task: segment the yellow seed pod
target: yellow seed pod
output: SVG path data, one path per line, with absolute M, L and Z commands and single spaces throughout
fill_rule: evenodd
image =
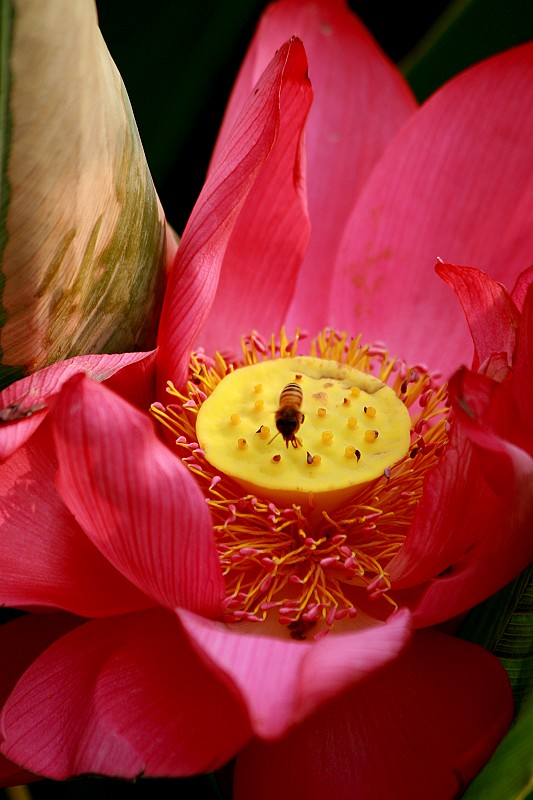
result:
M 307 356 L 266 360 L 237 369 L 225 375 L 202 405 L 196 417 L 196 436 L 208 462 L 240 484 L 248 492 L 276 503 L 297 504 L 304 508 L 331 509 L 347 501 L 365 484 L 383 475 L 385 470 L 400 461 L 409 451 L 411 421 L 408 411 L 393 389 L 374 377 L 344 363 Z M 299 392 L 291 390 L 298 398 L 299 426 L 297 432 L 297 446 L 280 433 L 277 426 L 281 396 L 294 381 L 296 375 L 301 376 L 297 384 Z M 363 423 L 371 418 L 363 413 L 363 407 L 376 409 L 379 420 L 379 443 L 376 447 L 376 431 L 367 431 Z M 237 416 L 240 439 L 235 436 L 236 428 L 222 421 L 228 419 L 228 407 Z M 259 418 L 254 402 L 264 401 Z M 355 403 L 353 388 L 358 389 L 359 397 Z M 262 385 L 260 396 L 253 388 Z M 345 399 L 351 400 L 351 408 L 347 407 Z

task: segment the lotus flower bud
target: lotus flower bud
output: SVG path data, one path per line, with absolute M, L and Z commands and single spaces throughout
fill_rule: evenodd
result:
M 0 216 L 0 379 L 3 384 L 57 361 L 82 353 L 115 352 L 152 347 L 161 303 L 167 262 L 167 239 L 165 220 L 150 175 L 125 88 L 101 36 L 93 0 L 11 0 L 2 28 L 5 84 L 2 89 L 0 121 L 2 201 Z

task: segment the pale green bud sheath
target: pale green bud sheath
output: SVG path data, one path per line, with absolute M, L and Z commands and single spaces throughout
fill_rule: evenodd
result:
M 166 264 L 165 220 L 157 199 L 125 88 L 100 34 L 93 0 L 0 0 L 2 20 L 0 142 L 2 200 L 0 218 L 0 375 L 4 383 L 64 358 L 88 352 L 115 352 L 151 348 L 162 297 Z

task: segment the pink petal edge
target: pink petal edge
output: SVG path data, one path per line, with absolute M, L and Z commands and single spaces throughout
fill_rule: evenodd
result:
M 412 644 L 391 664 L 307 719 L 284 738 L 274 742 L 254 741 L 237 757 L 233 800 L 271 800 L 290 800 L 300 796 L 307 800 L 376 798 L 449 800 L 461 794 L 475 774 L 487 760 L 510 724 L 512 713 L 512 698 L 506 673 L 494 657 L 474 645 L 431 631 L 417 632 Z
M 67 614 L 60 613 L 43 615 L 31 614 L 22 616 L 0 625 L 0 707 L 4 703 L 19 678 L 44 649 L 57 639 L 81 623 L 80 619 Z M 40 779 L 40 776 L 22 769 L 16 764 L 0 755 L 0 787 L 22 785 Z
M 286 638 L 278 631 L 265 636 L 255 627 L 232 626 L 206 620 L 181 610 L 178 615 L 197 650 L 220 675 L 226 675 L 239 689 L 248 709 L 255 734 L 266 739 L 277 738 L 322 705 L 381 668 L 398 655 L 408 643 L 411 632 L 410 616 L 407 611 L 392 616 L 387 623 L 378 623 L 349 632 L 349 627 L 341 633 L 331 634 L 318 642 L 297 642 Z
M 295 35 L 303 41 L 308 60 L 314 100 L 306 127 L 306 166 L 309 213 L 312 224 L 311 241 L 303 262 L 298 264 L 298 281 L 293 285 L 289 259 L 282 279 L 286 294 L 293 299 L 284 320 L 290 335 L 296 327 L 309 329 L 314 333 L 327 323 L 323 299 L 328 293 L 330 265 L 348 216 L 371 169 L 396 131 L 416 109 L 416 103 L 405 81 L 343 0 L 319 0 L 311 4 L 300 0 L 283 0 L 269 6 L 263 15 L 240 71 L 229 102 L 211 162 L 216 162 L 246 99 L 276 50 L 284 41 Z M 254 327 L 267 336 L 279 322 L 274 316 L 271 325 L 260 315 L 239 333 L 246 333 Z M 259 268 L 263 285 L 275 286 L 266 261 Z M 233 296 L 241 297 L 237 289 Z
M 109 561 L 137 587 L 158 602 L 170 608 L 184 606 L 209 615 L 220 614 L 224 585 L 213 539 L 211 518 L 203 496 L 196 482 L 179 460 L 156 436 L 150 419 L 104 386 L 82 376 L 76 376 L 66 384 L 53 406 L 54 433 L 59 464 L 58 489 L 64 501 L 89 538 Z
M 495 354 L 504 353 L 507 357 L 507 364 L 511 365 L 516 342 L 516 336 L 521 315 L 504 286 L 491 278 L 480 270 L 468 267 L 461 267 L 450 264 L 438 263 L 436 267 L 437 274 L 452 287 L 458 298 L 465 314 L 474 344 L 474 358 L 471 369 L 478 371 Z
M 1 751 L 7 757 L 33 771 L 57 780 L 64 780 L 74 775 L 93 773 L 133 779 L 141 775 L 175 777 L 210 771 L 219 767 L 238 752 L 250 735 L 246 714 L 232 688 L 217 680 L 192 651 L 174 616 L 159 609 L 140 613 L 89 622 L 61 638 L 41 655 L 23 675 L 4 706 L 0 719 Z
M 527 292 L 529 287 L 533 284 L 533 265 L 523 271 L 518 277 L 515 285 L 511 294 L 512 298 L 521 313 L 523 310 Z
M 26 445 L 18 449 L 8 461 L 0 467 L 0 604 L 18 608 L 60 608 L 82 616 L 97 616 L 120 613 L 148 606 L 154 603 L 116 571 L 88 539 L 58 495 L 55 484 L 57 461 L 49 421 L 44 422 Z
M 247 197 L 235 223 L 222 263 L 219 282 L 209 318 L 197 341 L 209 354 L 218 351 L 240 352 L 239 341 L 242 336 L 256 330 L 270 334 L 281 329 L 294 290 L 299 267 L 307 247 L 310 232 L 307 208 L 303 143 L 303 129 L 313 94 L 307 80 L 305 54 L 302 47 L 300 62 L 291 71 L 285 69 L 279 90 L 279 119 L 272 148 Z M 261 81 L 255 91 L 262 92 Z
M 385 341 L 389 351 L 412 363 L 425 362 L 448 375 L 459 365 L 471 361 L 471 344 L 457 304 L 432 272 L 435 260 L 479 266 L 504 285 L 512 285 L 519 272 L 531 261 L 530 211 L 533 201 L 533 44 L 529 43 L 501 54 L 474 66 L 445 85 L 409 120 L 392 141 L 367 182 L 347 226 L 335 265 L 334 290 L 329 301 L 329 325 L 362 334 L 365 342 Z
M 476 403 L 486 403 L 485 393 L 491 381 L 463 370 L 452 379 L 449 387 L 454 409 L 455 421 L 451 443 L 437 466 L 426 478 L 423 496 L 404 547 L 387 567 L 394 590 L 419 586 L 422 594 L 412 611 L 416 627 L 433 625 L 462 613 L 503 587 L 533 560 L 533 541 L 529 535 L 533 518 L 533 457 L 499 436 L 477 417 Z
M 298 95 L 292 113 L 308 108 L 309 96 L 305 55 L 301 42 L 292 39 L 279 50 L 244 109 L 215 167 L 211 172 L 196 204 L 182 238 L 170 278 L 161 319 L 159 338 L 160 354 L 158 370 L 161 384 L 170 378 L 179 384 L 185 379 L 191 348 L 205 322 L 213 301 L 223 260 L 241 210 L 274 146 L 280 125 L 280 97 L 285 86 L 292 87 Z
M 75 374 L 86 373 L 99 382 L 109 380 L 127 367 L 134 366 L 146 373 L 155 363 L 155 350 L 148 353 L 131 353 L 107 355 L 89 355 L 77 356 L 42 369 L 12 384 L 0 393 L 0 410 L 4 411 L 0 425 L 0 462 L 7 458 L 28 440 L 45 418 L 48 400 L 59 392 L 63 384 Z M 135 372 L 129 380 L 135 383 Z

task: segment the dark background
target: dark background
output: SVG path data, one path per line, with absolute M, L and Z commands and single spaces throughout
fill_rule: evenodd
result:
M 156 187 L 170 223 L 181 233 L 201 188 L 216 135 L 233 81 L 259 18 L 267 3 L 260 0 L 155 0 L 97 0 L 100 26 L 110 51 L 123 77 L 132 104 Z M 419 0 L 389 3 L 370 0 L 353 0 L 349 4 L 364 22 L 393 61 L 398 62 L 406 57 L 448 4 L 442 0 L 420 4 Z M 423 96 L 427 91 L 422 82 L 417 93 Z M 530 0 L 513 0 L 519 5 Z

